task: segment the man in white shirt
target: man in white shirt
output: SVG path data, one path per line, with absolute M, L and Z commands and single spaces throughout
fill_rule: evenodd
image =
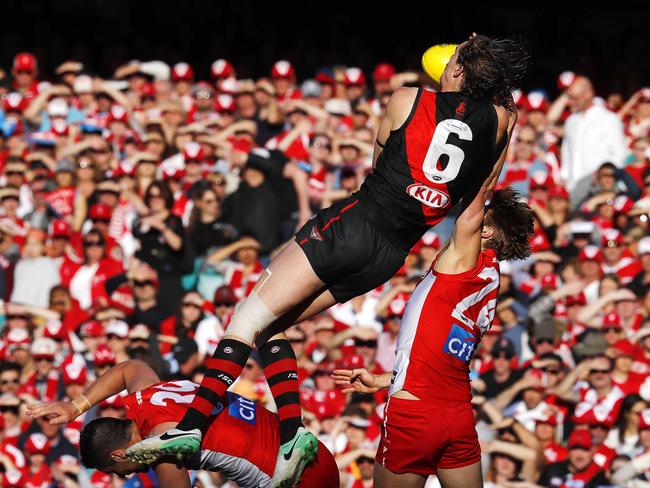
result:
M 610 162 L 618 167 L 622 167 L 625 154 L 625 146 L 623 125 L 619 117 L 594 99 L 594 89 L 589 79 L 585 77 L 577 77 L 567 91 L 568 103 L 573 113 L 567 120 L 565 124 L 562 151 L 561 174 L 572 197 L 572 201 L 578 202 L 582 201 L 588 192 L 592 182 L 593 175 L 603 162 Z

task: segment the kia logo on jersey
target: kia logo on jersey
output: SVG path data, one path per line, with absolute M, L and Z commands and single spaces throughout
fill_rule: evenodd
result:
M 461 360 L 466 363 L 469 363 L 474 352 L 476 344 L 474 336 L 469 332 L 454 323 L 451 329 L 443 348 L 443 352 Z
M 427 206 L 434 208 L 444 208 L 448 206 L 449 198 L 447 194 L 421 184 L 413 184 L 408 186 L 406 190 L 409 195 Z

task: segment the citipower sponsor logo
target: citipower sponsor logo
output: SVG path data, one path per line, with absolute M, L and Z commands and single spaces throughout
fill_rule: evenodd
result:
M 434 208 L 444 208 L 448 206 L 449 202 L 449 196 L 440 191 L 421 184 L 413 184 L 407 187 L 406 192 L 412 197 L 416 199 L 425 205 Z
M 469 363 L 476 348 L 476 341 L 473 335 L 458 325 L 454 324 L 451 329 L 442 351 L 466 363 Z

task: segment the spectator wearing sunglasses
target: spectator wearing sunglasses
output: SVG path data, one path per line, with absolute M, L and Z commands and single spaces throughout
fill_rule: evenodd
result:
M 18 364 L 13 362 L 8 361 L 1 364 L 0 369 L 0 395 L 8 393 L 16 395 L 20 385 L 22 367 Z
M 167 184 L 161 181 L 155 181 L 147 188 L 144 198 L 144 202 L 149 212 L 139 216 L 133 223 L 132 228 L 133 236 L 139 243 L 139 249 L 135 254 L 136 258 L 146 263 L 157 272 L 160 283 L 159 293 L 160 303 L 168 307 L 176 303 L 182 294 L 181 285 L 181 275 L 192 270 L 184 268 L 188 265 L 184 261 L 184 230 L 181 220 L 171 212 L 174 202 L 173 196 Z
M 82 242 L 83 250 L 83 262 L 78 262 L 67 256 L 61 266 L 60 274 L 62 284 L 70 289 L 72 298 L 78 301 L 82 309 L 89 309 L 96 301 L 108 303 L 109 297 L 104 286 L 105 280 L 123 272 L 122 264 L 106 255 L 106 241 L 102 233 L 96 229 L 91 229 L 84 237 Z

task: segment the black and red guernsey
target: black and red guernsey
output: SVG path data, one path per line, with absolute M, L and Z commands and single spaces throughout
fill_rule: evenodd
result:
M 389 239 L 405 250 L 410 249 L 424 232 L 441 221 L 464 195 L 472 195 L 489 176 L 506 142 L 506 136 L 496 145 L 498 122 L 496 110 L 491 102 L 469 98 L 458 92 L 435 92 L 419 89 L 411 113 L 402 126 L 391 132 L 377 161 L 375 169 L 366 178 L 360 190 L 360 203 L 365 213 L 383 229 Z

